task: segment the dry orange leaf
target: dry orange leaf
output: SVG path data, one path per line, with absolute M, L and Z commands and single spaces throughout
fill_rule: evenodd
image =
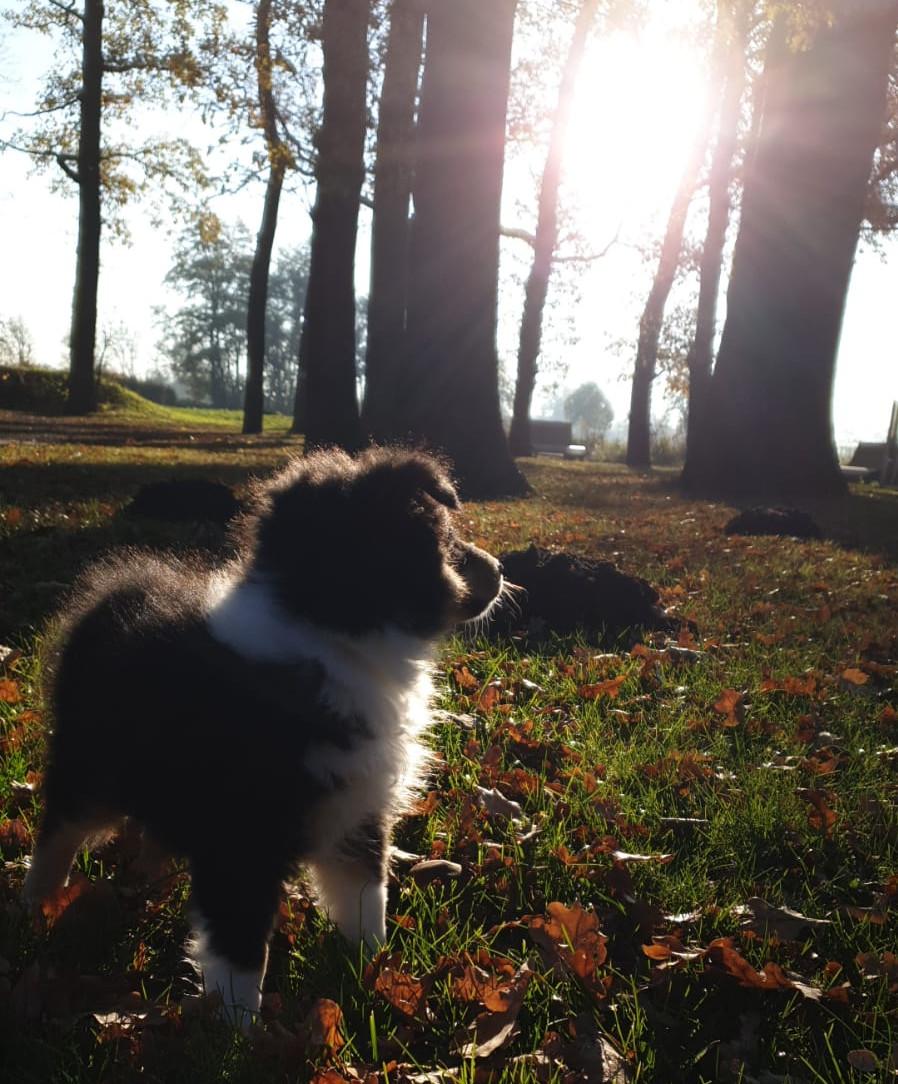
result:
M 868 674 L 857 668 L 847 668 L 842 672 L 841 677 L 843 681 L 855 686 L 862 686 L 868 684 L 870 679 Z
M 626 680 L 626 674 L 608 680 L 592 684 L 585 684 L 579 688 L 578 694 L 581 698 L 595 700 L 605 697 L 616 698 L 619 694 L 621 687 Z
M 11 679 L 0 679 L 0 702 L 4 702 L 13 704 L 20 702 L 22 698 L 18 683 Z
M 335 1056 L 345 1043 L 342 1033 L 342 1011 L 339 1005 L 330 999 L 320 998 L 314 1003 L 305 1020 L 305 1027 L 308 1033 L 310 1045 L 322 1049 L 330 1056 Z
M 427 989 L 424 983 L 409 974 L 387 966 L 376 976 L 374 990 L 402 1015 L 411 1018 L 418 1017 L 426 1006 Z

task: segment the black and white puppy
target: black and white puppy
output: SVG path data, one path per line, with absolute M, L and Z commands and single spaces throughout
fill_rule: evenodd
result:
M 457 624 L 484 615 L 504 590 L 500 565 L 491 555 L 457 537 L 449 510 L 457 507 L 457 496 L 443 468 L 427 455 L 396 449 L 372 449 L 355 458 L 332 450 L 297 460 L 259 487 L 238 532 L 241 558 L 217 572 L 167 557 L 133 551 L 95 565 L 79 582 L 64 616 L 51 676 L 53 727 L 44 786 L 45 815 L 24 892 L 33 904 L 64 884 L 74 857 L 87 837 L 127 816 L 142 824 L 150 838 L 190 861 L 195 929 L 194 951 L 208 992 L 218 990 L 232 1016 L 257 1012 L 280 886 L 300 861 L 307 866 L 331 918 L 348 938 L 384 942 L 388 847 L 392 826 L 421 780 L 428 756 L 419 740 L 429 722 L 430 666 L 437 639 Z

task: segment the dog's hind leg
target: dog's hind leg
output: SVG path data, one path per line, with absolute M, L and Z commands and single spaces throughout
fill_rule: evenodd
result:
M 373 950 L 386 943 L 386 923 L 388 836 L 387 828 L 375 818 L 361 823 L 330 852 L 316 854 L 309 862 L 309 867 L 329 917 L 346 937 L 353 942 L 363 941 Z
M 191 948 L 192 954 L 201 971 L 206 994 L 217 994 L 221 997 L 223 1013 L 230 1022 L 247 1031 L 260 1009 L 262 984 L 267 963 L 269 941 L 283 877 L 279 870 L 254 868 L 251 855 L 242 866 L 232 855 L 204 852 L 191 860 L 193 898 L 192 905 L 195 935 Z
M 29 908 L 34 909 L 46 898 L 65 885 L 75 857 L 87 838 L 96 831 L 99 826 L 95 821 L 44 820 L 23 889 L 23 900 Z

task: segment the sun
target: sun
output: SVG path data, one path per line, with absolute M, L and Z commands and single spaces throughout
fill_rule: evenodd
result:
M 579 228 L 587 239 L 598 245 L 620 230 L 630 236 L 653 230 L 666 215 L 700 125 L 708 93 L 706 65 L 700 51 L 665 32 L 663 27 L 650 25 L 640 35 L 618 32 L 596 41 L 587 53 L 575 93 L 564 155 L 565 186 L 578 210 Z

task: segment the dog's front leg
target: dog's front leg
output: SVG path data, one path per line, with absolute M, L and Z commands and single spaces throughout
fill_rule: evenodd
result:
M 322 903 L 330 918 L 347 938 L 354 942 L 363 941 L 373 950 L 386 942 L 386 927 L 388 827 L 375 818 L 363 822 L 344 837 L 335 847 L 315 855 L 309 863 Z
M 257 1017 L 261 1006 L 262 986 L 268 958 L 268 945 L 282 880 L 278 870 L 249 867 L 238 871 L 227 855 L 205 852 L 191 859 L 193 899 L 192 906 L 196 934 L 193 944 L 193 955 L 201 971 L 206 994 L 216 994 L 221 998 L 222 1014 L 245 1032 Z

